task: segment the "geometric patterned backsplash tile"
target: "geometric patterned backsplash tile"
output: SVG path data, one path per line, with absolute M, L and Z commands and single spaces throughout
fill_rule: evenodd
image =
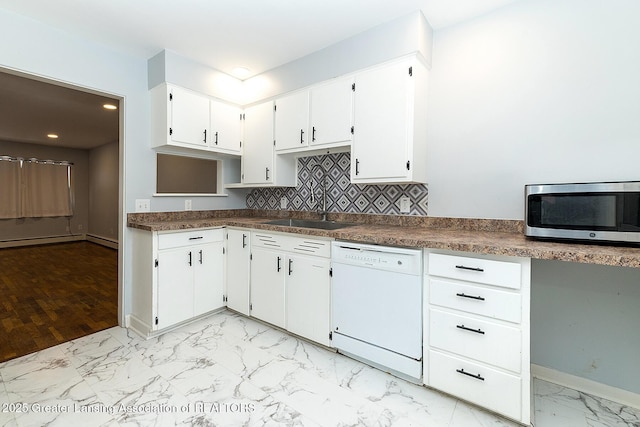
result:
M 323 171 L 327 171 L 327 211 L 345 213 L 396 214 L 400 215 L 400 197 L 409 197 L 411 201 L 411 210 L 409 215 L 427 216 L 428 200 L 428 187 L 423 184 L 389 185 L 358 185 L 350 183 L 350 152 L 298 158 L 298 185 L 294 188 L 278 187 L 253 189 L 246 197 L 247 209 L 281 209 L 281 198 L 286 198 L 287 210 L 306 211 L 315 211 L 322 207 L 322 198 L 321 194 Z

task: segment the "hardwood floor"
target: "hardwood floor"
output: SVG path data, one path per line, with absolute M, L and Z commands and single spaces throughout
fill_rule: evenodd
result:
M 0 249 L 0 362 L 24 355 L 117 325 L 117 251 L 89 242 L 73 242 L 38 246 Z

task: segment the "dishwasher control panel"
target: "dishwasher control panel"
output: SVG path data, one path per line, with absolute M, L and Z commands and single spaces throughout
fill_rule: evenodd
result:
M 365 245 L 346 242 L 332 242 L 332 262 L 365 267 L 414 275 L 422 275 L 422 251 L 418 249 L 410 249 L 394 247 L 389 247 L 373 245 Z

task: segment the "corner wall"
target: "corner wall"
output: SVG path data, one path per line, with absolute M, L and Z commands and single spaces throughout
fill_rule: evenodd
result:
M 96 148 L 89 151 L 89 171 L 88 175 L 89 191 L 89 225 L 87 233 L 92 236 L 114 242 L 118 242 L 118 215 L 119 175 L 119 149 L 118 142 L 113 142 Z

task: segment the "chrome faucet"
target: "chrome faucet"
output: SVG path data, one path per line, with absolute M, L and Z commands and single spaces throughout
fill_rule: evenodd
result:
M 322 208 L 317 208 L 317 213 L 322 216 L 321 220 L 326 222 L 327 218 L 327 171 L 323 168 L 321 164 L 316 164 L 312 167 L 311 176 L 310 189 L 311 197 L 311 201 L 314 202 L 315 196 L 313 187 L 313 183 L 314 173 L 315 169 L 319 167 L 322 172 L 322 187 L 321 191 L 322 197 Z

